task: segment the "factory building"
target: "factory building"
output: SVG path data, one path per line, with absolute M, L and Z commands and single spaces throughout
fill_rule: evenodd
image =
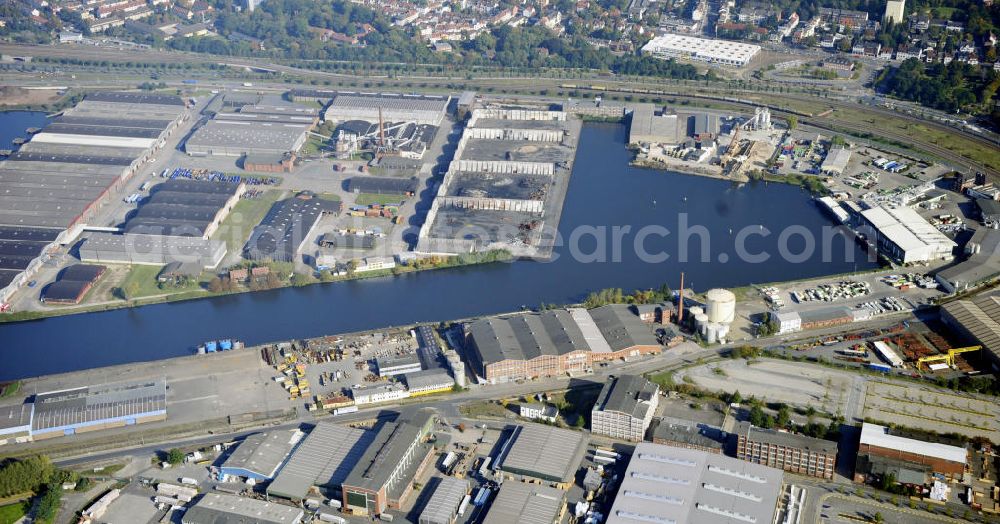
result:
M 447 96 L 344 92 L 332 92 L 332 100 L 324 111 L 323 118 L 327 121 L 363 120 L 377 123 L 380 119 L 392 122 L 408 122 L 427 125 L 439 126 L 443 120 L 451 98 Z
M 90 386 L 37 394 L 33 400 L 31 438 L 35 440 L 164 420 L 167 416 L 166 401 L 166 382 L 162 380 L 153 382 L 133 383 L 112 385 Z
M 97 232 L 89 235 L 79 248 L 79 256 L 83 262 L 153 265 L 163 265 L 173 262 L 196 264 L 206 269 L 214 269 L 221 263 L 226 254 L 226 242 L 193 237 L 134 234 L 120 234 Z
M 658 403 L 659 387 L 639 375 L 624 375 L 613 378 L 605 383 L 592 410 L 591 427 L 593 433 L 617 439 L 628 440 L 636 442 L 644 440 L 646 432 L 651 422 Z
M 991 356 L 995 368 L 1000 370 L 1000 292 L 993 291 L 970 298 L 947 303 L 941 307 L 941 319 L 961 337 L 968 342 L 983 346 L 984 351 Z
M 850 150 L 845 148 L 832 148 L 827 154 L 821 165 L 820 171 L 825 174 L 834 175 L 843 175 L 852 154 Z
M 802 475 L 828 479 L 833 478 L 838 450 L 837 442 L 756 427 L 746 422 L 737 424 L 736 432 L 738 436 L 736 458 Z
M 651 435 L 651 439 L 653 443 L 683 448 L 699 450 L 715 454 L 722 454 L 728 440 L 728 434 L 718 427 L 703 423 L 669 417 L 665 417 L 654 422 L 654 428 Z
M 428 440 L 436 420 L 433 410 L 423 409 L 401 415 L 397 421 L 384 423 L 377 431 L 372 443 L 358 461 L 342 485 L 344 510 L 356 515 L 378 515 L 390 508 L 401 509 L 413 488 L 413 481 L 434 459 L 434 446 Z
M 277 430 L 264 433 L 257 433 L 247 436 L 226 459 L 219 467 L 220 478 L 231 477 L 237 477 L 258 482 L 272 479 L 304 435 L 297 430 Z
M 988 283 L 1000 277 L 1000 230 L 982 227 L 976 231 L 966 244 L 964 251 L 967 257 L 964 261 L 938 272 L 935 276 L 938 283 L 949 293 L 968 290 Z
M 221 119 L 217 118 L 209 121 L 197 129 L 185 143 L 185 151 L 192 156 L 222 156 L 239 157 L 249 154 L 261 154 L 282 155 L 289 152 L 296 153 L 306 142 L 308 132 L 312 126 L 304 123 L 277 123 Z
M 662 349 L 648 326 L 625 305 L 612 305 L 593 309 L 589 311 L 583 309 L 557 310 L 506 317 L 482 319 L 466 325 L 466 337 L 470 351 L 468 356 L 470 365 L 479 376 L 492 383 L 559 375 L 567 373 L 580 373 L 592 368 L 594 362 L 634 357 L 658 352 Z
M 652 104 L 641 103 L 632 106 L 629 128 L 629 144 L 635 145 L 644 144 L 659 144 L 667 147 L 710 148 L 720 133 L 720 123 L 717 115 L 706 113 L 686 113 L 662 111 Z
M 863 211 L 861 215 L 864 223 L 874 231 L 878 248 L 884 255 L 902 264 L 927 262 L 952 259 L 956 243 L 930 224 L 914 210 L 908 207 L 893 208 L 880 206 Z
M 71 244 L 101 207 L 115 199 L 125 182 L 149 160 L 188 115 L 182 99 L 172 96 L 117 92 L 99 92 L 90 94 L 74 107 L 66 110 L 5 160 L 0 163 L 0 244 L 0 301 L 6 301 L 36 274 L 47 252 L 59 245 Z
M 351 394 L 355 404 L 359 405 L 372 404 L 386 402 L 408 398 L 410 394 L 406 387 L 399 383 L 375 383 L 373 384 L 362 384 L 356 385 L 351 388 Z
M 566 508 L 566 491 L 542 485 L 517 482 L 505 482 L 501 486 L 482 524 L 506 524 L 517 523 L 540 524 L 554 524 L 562 521 Z
M 208 240 L 236 205 L 246 190 L 246 185 L 239 183 L 176 179 L 166 181 L 153 187 L 149 197 L 126 222 L 123 229 L 126 234 L 136 234 L 199 237 Z
M 273 481 L 268 485 L 266 491 L 268 496 L 284 498 L 297 501 L 303 500 L 315 486 L 331 491 L 338 490 L 354 466 L 361 458 L 374 439 L 376 433 L 372 431 L 348 427 L 328 422 L 319 422 L 293 451 L 285 464 L 281 467 Z
M 27 403 L 7 406 L 0 406 L 0 445 L 27 442 L 31 441 L 31 431 L 33 408 L 33 404 Z
M 422 369 L 420 356 L 415 353 L 410 353 L 399 356 L 381 357 L 376 358 L 376 366 L 380 377 L 387 377 L 420 371 Z
M 942 476 L 948 480 L 962 480 L 969 454 L 964 447 L 960 447 L 923 441 L 892 434 L 888 428 L 874 424 L 864 423 L 862 427 L 855 471 L 855 482 L 863 482 L 870 477 L 892 474 L 899 483 L 922 485 L 928 483 L 932 476 Z
M 454 379 L 445 369 L 439 368 L 425 370 L 403 374 L 409 396 L 415 396 L 452 391 L 455 383 Z
M 470 491 L 470 485 L 467 480 L 451 477 L 442 477 L 440 481 L 418 518 L 418 524 L 453 524 L 456 520 L 459 507 L 463 499 Z
M 726 40 L 707 39 L 677 34 L 665 34 L 656 37 L 649 41 L 642 49 L 642 53 L 651 56 L 662 59 L 684 59 L 718 65 L 733 67 L 746 67 L 761 50 L 761 46 Z
M 532 478 L 567 486 L 571 483 L 586 451 L 587 438 L 582 432 L 545 425 L 529 423 L 519 426 L 514 426 L 511 434 L 503 445 L 495 460 L 496 467 L 513 478 Z
M 182 524 L 218 524 L 225 523 L 270 524 L 300 524 L 304 516 L 303 509 L 240 496 L 212 492 L 205 494 L 186 510 L 181 518 Z
M 641 443 L 636 446 L 606 520 L 606 524 L 633 524 L 637 522 L 655 522 L 683 524 L 727 524 L 739 522 L 765 524 L 776 521 L 779 499 L 784 486 L 783 474 L 780 470 L 698 450 L 648 443 Z
M 310 193 L 302 193 L 295 197 L 280 201 L 274 204 L 260 224 L 254 228 L 243 251 L 244 257 L 250 260 L 267 260 L 289 262 L 294 261 L 304 248 L 314 237 L 314 230 L 320 219 L 327 214 L 340 214 L 343 204 L 339 201 L 328 200 L 316 197 Z

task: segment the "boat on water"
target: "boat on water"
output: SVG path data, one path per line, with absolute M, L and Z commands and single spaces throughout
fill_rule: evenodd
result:
M 227 339 L 207 341 L 197 347 L 197 354 L 201 354 L 212 353 L 244 348 L 245 344 L 241 340 Z

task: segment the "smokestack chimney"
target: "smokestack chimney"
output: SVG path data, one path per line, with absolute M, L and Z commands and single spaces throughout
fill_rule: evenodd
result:
M 684 294 L 684 274 L 682 271 L 680 282 L 680 288 L 678 296 L 678 310 L 677 321 L 678 325 L 682 325 L 683 319 L 683 310 L 684 304 L 683 300 Z

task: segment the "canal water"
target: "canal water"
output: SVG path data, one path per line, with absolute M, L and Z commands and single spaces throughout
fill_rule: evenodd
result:
M 31 111 L 8 111 L 6 112 L 0 112 L 0 150 L 8 149 L 13 150 L 18 149 L 12 142 L 17 138 L 26 138 L 30 135 L 25 130 L 32 127 L 39 128 L 44 127 L 48 122 L 45 112 Z
M 553 262 L 523 261 L 422 272 L 395 277 L 316 285 L 0 325 L 0 380 L 184 355 L 205 340 L 233 337 L 251 344 L 512 311 L 545 303 L 560 304 L 581 301 L 589 291 L 610 287 L 632 289 L 658 287 L 665 282 L 675 289 L 684 270 L 686 286 L 699 290 L 798 279 L 865 269 L 873 266 L 852 242 L 834 241 L 826 254 L 820 247 L 823 229 L 833 226 L 802 189 L 790 185 L 754 183 L 738 187 L 726 181 L 628 166 L 624 125 L 588 124 L 584 127 L 560 227 L 564 240 Z M 809 247 L 802 234 L 815 236 L 816 252 L 799 260 L 787 260 L 779 254 L 783 239 L 793 256 Z M 666 261 L 644 259 L 634 249 L 634 238 L 646 226 L 645 252 L 670 255 Z M 745 228 L 747 252 L 770 259 L 747 261 L 736 255 L 735 240 Z M 684 225 L 692 252 L 684 262 L 678 243 Z M 698 230 L 708 236 L 709 256 L 703 261 Z M 621 250 L 613 249 L 614 226 L 630 226 L 630 231 L 619 230 Z

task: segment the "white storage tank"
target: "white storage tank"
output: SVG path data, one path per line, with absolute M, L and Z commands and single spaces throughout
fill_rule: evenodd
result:
M 704 336 L 705 334 L 706 327 L 709 321 L 708 317 L 705 313 L 701 313 L 694 316 L 695 326 L 696 330 Z
M 734 294 L 728 290 L 716 288 L 708 291 L 706 295 L 706 311 L 710 322 L 717 323 L 730 323 L 734 321 L 735 317 L 736 299 Z
M 707 343 L 713 344 L 719 341 L 720 337 L 720 332 L 722 329 L 722 324 L 712 322 L 706 323 L 705 332 L 705 338 Z
M 699 306 L 693 306 L 688 309 L 689 314 L 694 318 L 695 317 L 700 314 L 704 314 L 705 312 L 703 308 Z

